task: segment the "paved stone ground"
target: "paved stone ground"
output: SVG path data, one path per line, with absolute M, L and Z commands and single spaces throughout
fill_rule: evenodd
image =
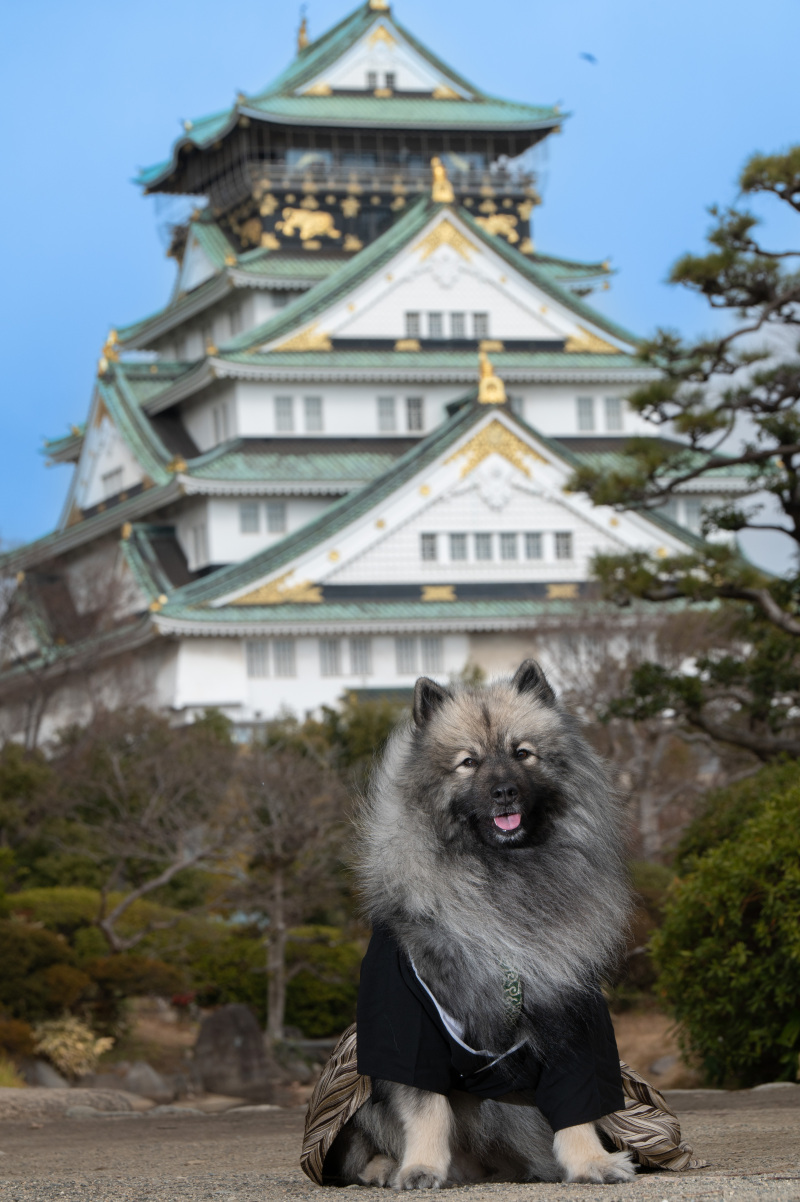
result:
M 301 1110 L 242 1111 L 203 1116 L 166 1113 L 102 1118 L 62 1118 L 0 1123 L 0 1202 L 228 1202 L 320 1202 L 324 1195 L 300 1171 L 297 1163 L 304 1116 Z M 642 1173 L 634 1184 L 621 1186 L 559 1185 L 496 1185 L 461 1188 L 450 1193 L 463 1195 L 463 1202 L 596 1202 L 682 1202 L 697 1199 L 706 1202 L 800 1202 L 800 1087 L 729 1094 L 706 1091 L 678 1092 L 668 1095 L 697 1154 L 712 1162 L 709 1168 L 685 1174 Z M 385 1192 L 364 1189 L 359 1195 L 363 1202 L 388 1202 Z

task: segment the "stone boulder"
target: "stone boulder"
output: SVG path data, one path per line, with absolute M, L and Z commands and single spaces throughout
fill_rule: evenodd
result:
M 251 1010 L 244 1004 L 226 1004 L 203 1020 L 194 1049 L 194 1076 L 196 1084 L 206 1092 L 265 1102 L 271 1101 L 277 1072 L 276 1067 L 267 1056 L 263 1034 Z

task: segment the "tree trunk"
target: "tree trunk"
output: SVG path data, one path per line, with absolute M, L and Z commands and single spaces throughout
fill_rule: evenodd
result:
M 284 1035 L 284 1025 L 286 998 L 286 952 L 287 934 L 284 907 L 284 884 L 283 867 L 279 866 L 274 869 L 269 935 L 267 941 L 267 1036 L 271 1042 L 282 1042 Z

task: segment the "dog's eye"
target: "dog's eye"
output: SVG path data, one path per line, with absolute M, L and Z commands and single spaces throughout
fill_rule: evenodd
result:
M 467 757 L 461 762 L 460 766 L 466 767 L 470 768 L 478 766 L 478 761 L 471 757 Z
M 529 750 L 520 746 L 515 752 L 514 755 L 516 759 L 521 760 L 525 760 L 532 757 L 533 753 Z

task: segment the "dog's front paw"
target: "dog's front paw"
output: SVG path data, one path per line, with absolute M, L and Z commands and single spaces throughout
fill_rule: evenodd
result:
M 392 1175 L 397 1167 L 397 1162 L 389 1156 L 383 1155 L 375 1155 L 368 1163 L 359 1175 L 360 1181 L 366 1186 L 384 1187 L 388 1185 Z
M 444 1185 L 445 1179 L 438 1173 L 436 1169 L 425 1165 L 417 1164 L 400 1168 L 392 1181 L 392 1188 L 396 1190 L 431 1189 L 439 1189 Z
M 636 1174 L 636 1166 L 627 1152 L 616 1152 L 594 1157 L 578 1166 L 573 1166 L 568 1172 L 564 1180 L 573 1183 L 613 1184 L 634 1181 Z

